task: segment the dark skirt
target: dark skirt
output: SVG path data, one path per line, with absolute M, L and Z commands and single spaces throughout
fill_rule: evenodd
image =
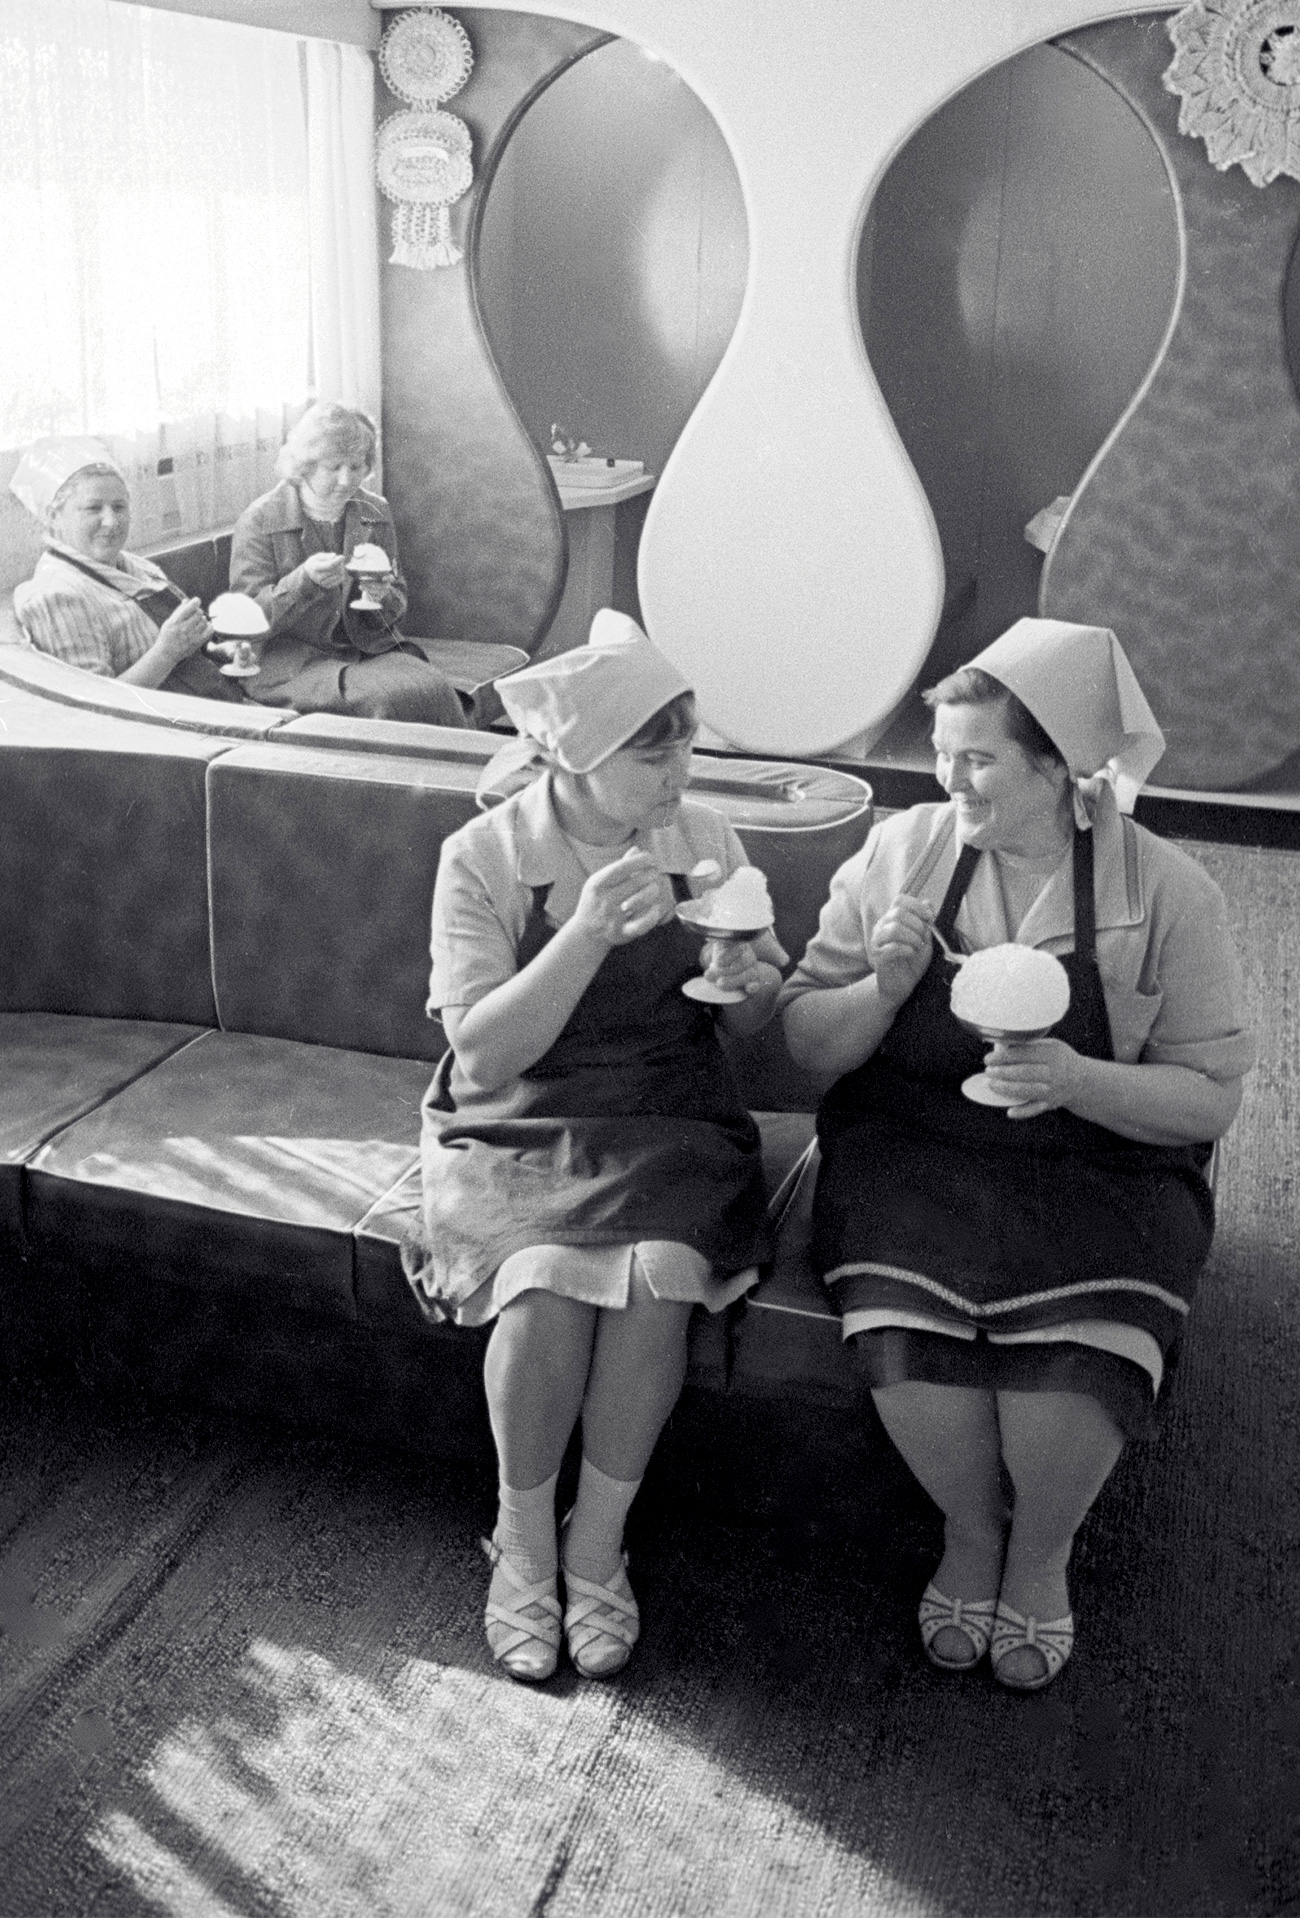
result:
M 1161 1392 L 1157 1397 L 1151 1376 L 1141 1365 L 1116 1354 L 1068 1341 L 1008 1345 L 993 1343 L 981 1332 L 972 1340 L 908 1328 L 886 1328 L 859 1333 L 850 1342 L 862 1376 L 872 1391 L 908 1381 L 996 1392 L 1072 1392 L 1097 1399 L 1126 1440 L 1149 1438 L 1157 1428 L 1178 1349 L 1175 1345 L 1166 1355 Z

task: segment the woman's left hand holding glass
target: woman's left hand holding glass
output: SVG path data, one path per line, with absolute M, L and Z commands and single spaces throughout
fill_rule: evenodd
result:
M 1069 1108 L 1081 1094 L 1088 1062 L 1068 1044 L 1052 1036 L 1028 1041 L 996 1043 L 985 1059 L 985 1071 L 992 1089 L 1015 1102 L 1008 1107 L 1008 1118 L 1025 1120 L 1056 1109 Z
M 748 941 L 724 940 L 708 940 L 702 949 L 701 958 L 704 969 L 703 976 L 713 986 L 732 993 L 743 993 L 747 998 L 762 990 L 770 970 L 765 971 L 758 960 L 753 944 Z

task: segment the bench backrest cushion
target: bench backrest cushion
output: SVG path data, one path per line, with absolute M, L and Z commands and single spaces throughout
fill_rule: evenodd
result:
M 418 759 L 270 744 L 238 748 L 212 763 L 208 777 L 213 970 L 220 1023 L 227 1029 L 411 1058 L 436 1059 L 445 1044 L 439 1022 L 426 1017 L 432 892 L 442 840 L 473 815 L 478 759 Z
M 2 705 L 5 728 L 0 734 L 0 1007 L 10 1011 L 48 1011 L 204 1025 L 216 1022 L 208 944 L 205 771 L 229 742 L 154 726 L 136 725 L 15 692 Z
M 441 841 L 475 813 L 474 788 L 484 756 L 484 741 L 452 732 L 440 758 L 291 746 L 287 733 L 262 745 L 238 747 L 212 762 L 208 775 L 213 970 L 220 1023 L 233 1030 L 413 1058 L 436 1058 L 445 1043 L 439 1023 L 423 1013 L 428 986 L 430 909 Z M 732 818 L 751 856 L 772 878 L 778 933 L 795 956 L 814 930 L 832 871 L 860 845 L 870 823 L 870 795 L 858 779 L 820 769 L 700 758 L 691 788 Z M 738 1049 L 737 1063 L 748 1098 L 772 1109 L 800 1108 L 810 1097 L 773 1028 L 761 1046 Z

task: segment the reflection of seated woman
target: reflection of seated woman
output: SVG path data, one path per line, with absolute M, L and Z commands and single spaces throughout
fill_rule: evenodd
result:
M 34 646 L 82 669 L 137 685 L 225 700 L 239 700 L 243 694 L 202 650 L 213 631 L 197 599 L 185 598 L 156 565 L 124 550 L 130 527 L 130 504 L 125 479 L 103 446 L 89 438 L 37 442 L 23 457 L 11 480 L 11 489 L 46 529 L 47 545 L 30 580 L 14 588 L 14 614 Z
M 687 1324 L 696 1301 L 716 1312 L 752 1285 L 765 1242 L 764 1201 L 758 1131 L 740 1101 L 716 1033 L 714 1013 L 681 992 L 701 964 L 701 944 L 674 912 L 702 858 L 726 874 L 746 862 L 733 830 L 719 814 L 684 797 L 696 724 L 693 697 L 679 674 L 630 620 L 607 610 L 597 614 L 590 644 L 497 682 L 504 703 L 536 757 L 534 782 L 445 841 L 434 895 L 432 1005 L 441 1008 L 450 1046 L 424 1104 L 424 1232 L 403 1254 L 418 1300 L 431 1315 L 493 1326 L 485 1382 L 500 1468 L 500 1502 L 486 1625 L 492 1653 L 515 1678 L 538 1681 L 555 1670 L 562 1617 L 557 1595 L 556 1476 L 576 1420 L 582 1423 L 583 1454 L 576 1505 L 564 1536 L 565 1623 L 571 1660 L 585 1676 L 609 1676 L 624 1664 L 638 1635 L 638 1616 L 621 1552 L 624 1519 L 685 1375 Z M 772 1013 L 784 954 L 769 932 L 754 943 L 708 945 L 711 978 L 747 995 L 720 1010 L 718 1024 L 739 1034 L 756 1030 Z
M 1221 893 L 1195 861 L 1121 816 L 1109 782 L 1077 783 L 1109 763 L 1141 782 L 1164 743 L 1124 655 L 1109 631 L 1029 619 L 931 691 L 938 776 L 950 803 L 917 806 L 884 822 L 835 877 L 819 930 L 787 987 L 786 1034 L 798 1062 L 837 1077 L 818 1114 L 822 1161 L 814 1203 L 814 1257 L 837 1302 L 886 1430 L 945 1516 L 945 1555 L 921 1601 L 921 1636 L 933 1663 L 965 1671 L 991 1647 L 995 1677 L 1016 1689 L 1036 1689 L 1056 1675 L 1073 1645 L 1066 1571 L 1074 1535 L 1129 1437 L 1144 1433 L 1211 1241 L 1214 1209 L 1203 1173 L 1208 1147 L 1232 1122 L 1252 1053 Z M 962 1079 L 980 1068 L 986 1045 L 957 1024 L 948 1006 L 953 972 L 931 930 L 974 951 L 1011 940 L 1058 954 L 1071 980 L 1070 1009 L 1049 1038 L 996 1046 L 987 1073 L 1010 1112 L 963 1098 Z
M 375 463 L 376 429 L 365 413 L 321 401 L 309 408 L 288 434 L 277 463 L 285 479 L 247 508 L 233 529 L 231 588 L 255 597 L 271 624 L 260 650 L 259 701 L 307 712 L 329 712 L 462 727 L 468 723 L 455 688 L 415 643 L 396 631 L 407 604 L 406 588 L 397 569 L 395 532 L 387 502 L 361 485 Z M 362 544 L 381 547 L 393 566 L 379 593 L 380 611 L 357 611 L 358 581 L 345 568 L 355 548 Z

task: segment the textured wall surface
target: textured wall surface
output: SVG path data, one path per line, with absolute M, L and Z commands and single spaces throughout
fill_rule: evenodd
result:
M 1043 613 L 1111 625 L 1125 645 L 1170 743 L 1155 776 L 1161 785 L 1196 789 L 1236 787 L 1276 766 L 1300 744 L 1300 573 L 1295 564 L 1296 497 L 1300 474 L 1300 411 L 1287 360 L 1283 321 L 1286 275 L 1300 225 L 1300 184 L 1285 178 L 1256 190 L 1238 167 L 1220 175 L 1209 163 L 1202 143 L 1177 134 L 1178 103 L 1160 85 L 1171 50 L 1161 22 L 1117 22 L 1071 37 L 1067 44 L 1121 90 L 1146 121 L 1170 169 L 1180 208 L 1185 250 L 1179 304 L 1164 350 L 1147 383 L 1082 484 L 1044 570 Z
M 448 106 L 471 127 L 477 183 L 452 212 L 453 233 L 468 255 L 459 267 L 427 271 L 388 264 L 382 268 L 385 486 L 393 501 L 400 551 L 412 594 L 406 630 L 423 635 L 511 644 L 531 649 L 546 629 L 562 590 L 566 546 L 558 502 L 545 465 L 521 424 L 495 366 L 480 324 L 469 262 L 481 200 L 510 130 L 532 96 L 602 36 L 564 21 L 510 17 L 489 9 L 461 9 L 477 58 L 470 81 Z M 381 117 L 401 106 L 379 83 Z

